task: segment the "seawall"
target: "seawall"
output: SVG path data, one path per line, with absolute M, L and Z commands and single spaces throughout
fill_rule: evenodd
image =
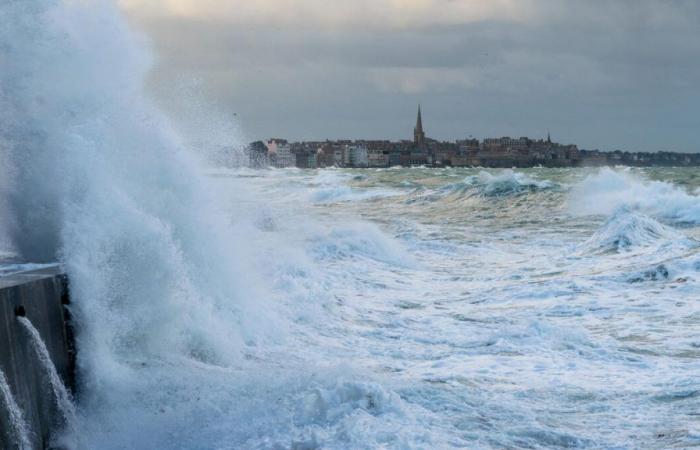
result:
M 42 269 L 22 272 L 0 277 L 0 370 L 4 373 L 14 400 L 22 411 L 32 448 L 42 450 L 49 447 L 52 424 L 57 418 L 51 417 L 52 393 L 46 382 L 46 375 L 39 364 L 30 344 L 26 333 L 17 319 L 17 314 L 24 314 L 38 331 L 63 382 L 72 392 L 74 385 L 74 369 L 75 355 L 69 316 L 67 280 L 57 265 Z M 0 433 L 0 448 L 16 448 L 17 442 L 2 442 L 9 439 L 6 433 Z

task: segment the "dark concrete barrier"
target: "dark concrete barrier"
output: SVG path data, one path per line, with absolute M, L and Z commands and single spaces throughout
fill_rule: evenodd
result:
M 60 377 L 71 391 L 74 386 L 74 367 L 75 355 L 67 305 L 68 301 L 67 278 L 61 274 L 58 265 L 43 269 L 17 273 L 11 275 L 0 277 L 0 370 L 4 373 L 13 396 L 23 414 L 32 447 L 38 449 L 44 449 L 49 446 L 52 428 L 56 418 L 51 416 L 53 399 L 51 390 L 46 385 L 44 373 L 30 344 L 26 333 L 17 319 L 17 315 L 24 315 L 39 332 Z M 2 442 L 3 438 L 0 432 L 0 448 L 15 448 L 16 443 Z

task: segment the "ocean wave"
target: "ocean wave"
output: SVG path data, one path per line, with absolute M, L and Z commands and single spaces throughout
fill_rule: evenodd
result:
M 659 264 L 652 268 L 635 273 L 629 276 L 628 277 L 627 281 L 631 283 L 635 283 L 651 281 L 663 281 L 667 280 L 671 277 L 671 273 L 667 265 L 663 264 Z
M 401 267 L 415 267 L 415 261 L 398 241 L 388 236 L 378 227 L 371 223 L 358 222 L 333 229 L 326 233 L 316 236 L 313 240 L 313 251 L 316 257 L 322 260 L 331 259 L 366 258 Z
M 311 188 L 310 199 L 312 203 L 330 203 L 360 201 L 393 196 L 400 195 L 399 191 L 384 189 L 358 188 L 352 187 L 346 183 L 350 181 L 362 181 L 365 177 L 365 175 L 352 174 L 335 169 L 327 169 L 319 171 L 308 183 Z
M 484 194 L 491 196 L 507 195 L 529 191 L 543 190 L 553 188 L 556 184 L 548 180 L 536 180 L 520 172 L 516 172 L 511 169 L 507 169 L 495 174 L 485 171 L 480 172 L 477 176 L 471 178 L 473 184 L 477 185 Z
M 360 381 L 350 381 L 341 376 L 339 380 L 334 382 L 324 381 L 311 383 L 292 396 L 284 395 L 281 406 L 293 417 L 286 427 L 278 427 L 265 436 L 257 436 L 246 443 L 247 448 L 341 449 L 352 448 L 363 449 L 386 448 L 445 448 L 450 446 L 432 430 L 427 430 L 413 411 L 415 406 L 405 400 L 397 393 L 377 383 Z
M 475 191 L 480 195 L 491 197 L 505 196 L 550 189 L 557 187 L 558 185 L 548 180 L 537 180 L 530 177 L 523 173 L 515 171 L 511 169 L 507 169 L 496 173 L 481 171 L 477 175 L 469 176 L 461 182 L 449 184 L 442 187 L 439 192 L 443 194 L 464 193 L 468 193 Z
M 674 184 L 669 182 L 645 180 L 637 176 L 629 169 L 617 169 L 603 168 L 595 174 L 588 176 L 573 188 L 569 197 L 569 208 L 574 215 L 609 215 L 621 208 L 638 211 L 653 217 L 680 223 L 700 224 L 700 196 L 697 192 L 690 193 Z
M 302 402 L 300 415 L 314 422 L 336 421 L 340 418 L 349 414 L 358 409 L 373 415 L 378 415 L 390 411 L 401 412 L 401 398 L 396 394 L 386 390 L 376 383 L 351 382 L 345 381 L 328 388 L 318 388 L 306 393 Z
M 650 264 L 644 268 L 627 274 L 624 280 L 630 283 L 655 282 L 689 283 L 698 279 L 698 274 L 700 271 L 700 253 L 697 243 L 694 247 L 674 256 L 666 258 L 656 263 Z
M 340 185 L 346 181 L 353 179 L 354 175 L 350 173 L 341 171 L 333 168 L 319 170 L 310 180 L 309 183 L 312 186 Z
M 648 247 L 674 243 L 686 246 L 691 245 L 692 241 L 680 232 L 657 221 L 652 218 L 626 208 L 622 208 L 617 211 L 580 247 L 586 253 L 595 254 L 614 253 L 628 251 L 642 247 Z
M 383 189 L 368 190 L 364 189 L 357 189 L 346 186 L 333 186 L 335 187 L 320 188 L 313 191 L 311 195 L 311 199 L 313 203 L 326 203 L 347 202 L 369 200 L 400 195 L 399 192 Z

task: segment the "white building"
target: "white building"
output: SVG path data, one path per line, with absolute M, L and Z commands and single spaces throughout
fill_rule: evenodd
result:
M 266 146 L 268 150 L 268 153 L 275 162 L 275 167 L 294 167 L 296 164 L 296 157 L 291 151 L 291 145 L 284 139 L 271 139 L 266 142 Z
M 529 139 L 525 137 L 516 138 L 504 137 L 499 138 L 488 138 L 484 139 L 483 144 L 486 149 L 493 149 L 508 150 L 517 152 L 522 151 L 526 151 L 529 146 Z
M 389 167 L 389 151 L 381 149 L 368 149 L 368 167 Z

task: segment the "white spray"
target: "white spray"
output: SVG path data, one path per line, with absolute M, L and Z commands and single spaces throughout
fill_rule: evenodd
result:
M 66 388 L 56 370 L 49 353 L 38 331 L 26 317 L 17 317 L 27 335 L 29 342 L 49 386 L 53 397 L 54 405 L 58 418 L 59 434 L 74 435 L 75 433 L 74 428 L 76 424 L 76 412 L 70 394 Z
M 29 450 L 31 446 L 23 415 L 21 410 L 14 399 L 5 375 L 0 370 L 0 414 L 6 414 L 7 423 L 0 422 L 4 425 L 0 439 L 1 443 L 3 437 L 15 447 L 8 447 L 20 450 Z
M 228 366 L 239 360 L 244 349 L 257 341 L 261 329 L 276 329 L 269 308 L 262 307 L 259 285 L 236 258 L 243 240 L 230 237 L 227 222 L 199 168 L 199 161 L 188 153 L 161 114 L 149 102 L 141 87 L 150 60 L 138 39 L 127 29 L 114 5 L 106 1 L 74 2 L 55 0 L 25 0 L 0 3 L 0 140 L 1 180 L 11 180 L 0 187 L 0 217 L 13 217 L 12 223 L 1 224 L 24 259 L 35 262 L 59 259 L 70 277 L 79 352 L 78 367 L 82 407 L 89 411 L 108 411 L 113 403 L 133 404 L 144 401 L 144 394 L 132 388 L 139 382 L 146 392 L 155 390 L 162 381 L 157 374 L 148 379 L 139 372 L 149 362 L 195 361 L 209 365 Z M 171 367 L 163 372 L 178 378 Z
M 691 193 L 676 185 L 665 181 L 659 181 L 649 180 L 629 169 L 618 169 L 604 168 L 586 178 L 572 189 L 569 200 L 570 211 L 577 215 L 610 215 L 622 208 L 640 212 L 661 219 L 695 224 L 700 223 L 700 197 L 697 192 Z

